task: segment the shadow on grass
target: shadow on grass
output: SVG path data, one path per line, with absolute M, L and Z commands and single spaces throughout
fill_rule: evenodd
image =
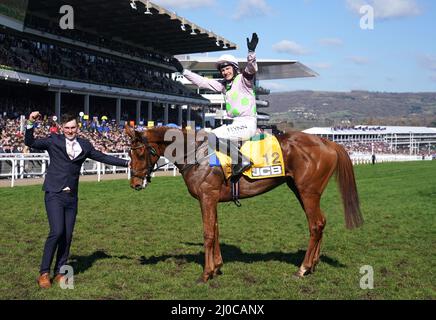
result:
M 239 248 L 233 245 L 221 244 L 221 251 L 224 263 L 233 262 L 251 263 L 273 261 L 284 262 L 299 267 L 303 261 L 305 255 L 305 251 L 301 250 L 289 253 L 283 252 L 257 253 L 245 253 Z M 153 256 L 148 258 L 144 256 L 140 258 L 140 264 L 145 265 L 156 264 L 171 259 L 178 261 L 182 261 L 185 263 L 196 263 L 202 266 L 204 265 L 204 251 L 197 254 L 188 254 Z M 337 260 L 321 254 L 320 261 L 337 268 L 343 268 L 347 266 Z M 203 244 L 185 243 L 185 245 L 203 247 Z
M 99 260 L 116 258 L 115 259 L 132 259 L 131 257 L 123 256 L 113 256 L 106 254 L 106 252 L 99 250 L 87 256 L 71 256 L 70 259 L 69 263 L 73 268 L 75 274 L 79 274 L 84 272 L 91 268 L 94 263 Z

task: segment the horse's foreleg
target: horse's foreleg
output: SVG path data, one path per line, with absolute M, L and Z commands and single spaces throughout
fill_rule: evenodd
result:
M 222 273 L 220 270 L 223 264 L 223 261 L 220 248 L 219 237 L 219 232 L 218 219 L 216 219 L 215 228 L 215 235 L 214 254 L 214 261 L 215 267 L 214 272 L 214 276 L 221 275 Z
M 302 193 L 301 198 L 304 205 L 303 209 L 304 209 L 308 220 L 309 226 L 310 238 L 308 248 L 303 262 L 299 270 L 296 274 L 299 277 L 304 277 L 306 274 L 314 272 L 315 266 L 319 262 L 320 250 L 322 239 L 323 231 L 326 224 L 326 219 L 322 212 L 320 208 L 320 195 L 316 194 L 306 194 Z
M 199 280 L 204 283 L 213 277 L 216 268 L 215 267 L 214 250 L 216 246 L 215 242 L 217 238 L 216 234 L 217 214 L 217 202 L 210 198 L 204 198 L 200 200 L 203 223 L 204 240 L 205 260 L 204 268 L 202 276 Z

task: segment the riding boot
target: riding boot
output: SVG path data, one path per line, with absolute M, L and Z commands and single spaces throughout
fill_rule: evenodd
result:
M 230 141 L 229 142 L 230 155 L 232 158 L 232 177 L 238 177 L 249 168 L 252 166 L 252 163 L 249 158 L 248 158 L 241 153 L 238 147 L 234 142 Z M 237 159 L 236 164 L 234 161 L 232 155 L 234 155 L 237 154 Z
M 240 152 L 238 147 L 236 143 L 230 140 L 218 138 L 214 133 L 208 133 L 208 142 L 209 146 L 212 150 L 216 150 L 228 155 L 232 160 L 232 165 L 231 163 L 232 171 L 232 177 L 237 177 L 241 175 L 247 169 L 252 166 L 250 159 L 246 157 Z M 237 155 L 237 159 L 234 159 L 234 155 Z

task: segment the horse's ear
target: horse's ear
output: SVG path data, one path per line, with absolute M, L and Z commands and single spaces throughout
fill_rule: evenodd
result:
M 135 131 L 126 123 L 125 125 L 125 129 L 126 133 L 129 137 L 133 139 L 134 137 L 135 139 Z

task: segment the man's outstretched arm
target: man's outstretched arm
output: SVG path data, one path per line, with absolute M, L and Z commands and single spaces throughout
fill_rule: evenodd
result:
M 217 92 L 223 92 L 224 90 L 224 85 L 218 81 L 211 79 L 206 78 L 199 75 L 186 69 L 184 69 L 182 65 L 178 59 L 174 58 L 173 57 L 172 63 L 173 65 L 179 73 L 183 74 L 186 78 L 194 84 L 201 88 L 211 90 Z
M 41 117 L 40 113 L 37 111 L 33 111 L 29 116 L 29 120 L 28 118 L 25 134 L 25 140 L 24 138 L 25 145 L 31 148 L 42 150 L 48 150 L 50 145 L 50 138 L 40 139 L 35 139 L 34 136 L 34 130 L 33 126 L 35 121 Z
M 88 154 L 87 157 L 93 160 L 104 163 L 110 165 L 124 167 L 128 167 L 129 165 L 129 160 L 127 160 L 108 155 L 105 154 L 97 150 L 91 145 L 91 149 Z

